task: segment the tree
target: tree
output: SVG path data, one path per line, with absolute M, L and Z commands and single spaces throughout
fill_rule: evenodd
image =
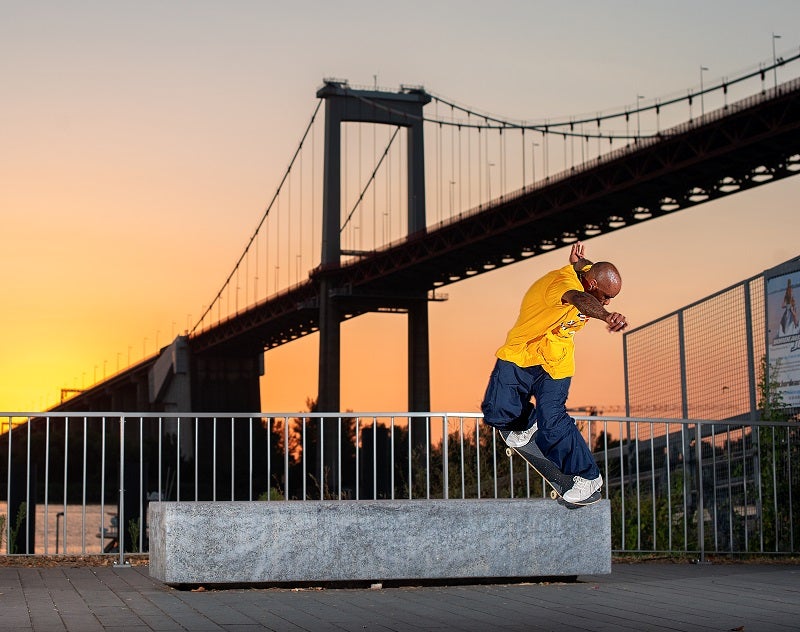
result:
M 768 364 L 766 355 L 761 357 L 759 378 L 757 386 L 758 392 L 758 407 L 761 419 L 765 421 L 784 421 L 788 419 L 788 413 L 787 406 L 779 389 L 780 384 L 777 378 L 780 368 L 780 362 L 779 360 L 771 365 Z
M 795 481 L 791 481 L 792 463 L 797 463 L 797 429 L 789 427 L 759 427 L 755 437 L 759 480 L 753 482 L 761 487 L 759 514 L 761 520 L 760 547 L 762 541 L 764 549 L 773 551 L 786 550 L 790 546 L 792 525 L 797 522 L 797 516 L 790 516 L 790 507 L 795 508 L 800 504 L 800 494 Z M 778 376 L 780 367 L 779 362 L 768 364 L 766 356 L 762 356 L 758 384 L 758 405 L 762 421 L 788 421 L 790 411 L 779 388 Z

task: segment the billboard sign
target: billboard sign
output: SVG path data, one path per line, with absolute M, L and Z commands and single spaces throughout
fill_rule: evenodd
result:
M 800 259 L 796 259 L 765 272 L 766 304 L 766 347 L 770 381 L 776 382 L 784 404 L 793 408 L 800 407 Z

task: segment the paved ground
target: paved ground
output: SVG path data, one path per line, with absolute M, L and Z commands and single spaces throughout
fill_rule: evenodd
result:
M 48 632 L 59 630 L 86 632 L 105 630 L 225 630 L 229 631 L 404 630 L 589 630 L 780 631 L 800 628 L 800 565 L 776 564 L 715 564 L 705 565 L 650 563 L 646 564 L 614 564 L 611 575 L 582 577 L 573 583 L 531 583 L 355 589 L 303 589 L 249 588 L 218 590 L 177 590 L 150 579 L 147 565 L 127 568 L 103 567 L 0 568 L 0 630 Z

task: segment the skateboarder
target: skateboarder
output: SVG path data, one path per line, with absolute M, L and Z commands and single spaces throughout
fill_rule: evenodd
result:
M 523 297 L 517 321 L 507 335 L 505 343 L 496 353 L 497 360 L 491 374 L 482 405 L 485 423 L 499 429 L 512 431 L 505 440 L 510 447 L 521 447 L 533 439 L 544 454 L 565 474 L 573 477 L 574 486 L 562 495 L 568 502 L 582 502 L 602 486 L 602 476 L 590 450 L 565 408 L 574 368 L 574 335 L 591 317 L 604 321 L 610 333 L 623 331 L 627 326 L 626 318 L 618 312 L 609 312 L 605 307 L 621 290 L 621 277 L 616 267 L 608 262 L 593 263 L 584 258 L 584 245 L 577 241 L 570 250 L 569 265 L 547 274 L 532 285 Z

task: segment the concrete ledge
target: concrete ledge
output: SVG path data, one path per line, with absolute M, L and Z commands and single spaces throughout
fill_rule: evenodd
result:
M 187 502 L 152 502 L 149 506 L 150 576 L 168 584 L 189 584 L 315 582 L 565 576 L 611 573 L 610 504 L 606 501 L 571 510 L 550 499 L 488 499 L 482 500 Z

